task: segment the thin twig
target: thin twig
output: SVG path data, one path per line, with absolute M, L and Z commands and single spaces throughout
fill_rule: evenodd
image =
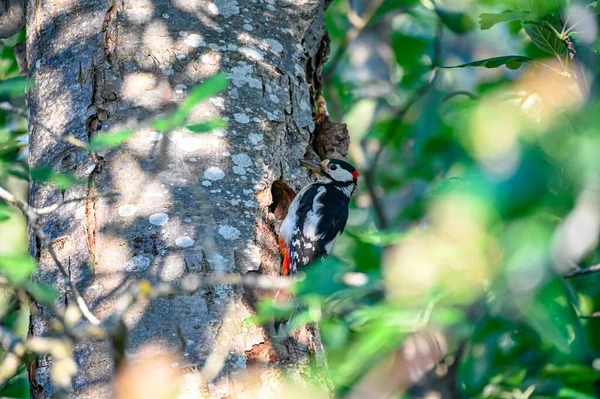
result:
M 17 114 L 26 118 L 27 118 L 27 112 L 24 110 L 11 104 L 8 102 L 1 102 L 0 105 L 0 110 L 2 110 L 13 113 Z
M 238 285 L 253 288 L 269 290 L 286 289 L 290 288 L 294 283 L 302 279 L 297 276 L 293 278 L 285 277 L 270 278 L 269 276 L 258 274 L 220 273 L 201 278 L 196 275 L 192 275 L 180 285 L 176 286 L 168 283 L 160 283 L 152 288 L 151 298 L 155 298 L 175 294 L 177 295 L 194 293 L 200 289 L 212 287 L 220 285 Z
M 88 148 L 88 143 L 85 142 L 71 135 L 69 135 L 60 139 L 60 141 L 73 145 L 73 146 L 87 150 Z
M 574 270 L 570 272 L 563 276 L 564 279 L 568 279 L 579 276 L 597 273 L 600 273 L 600 264 L 598 264 L 585 268 L 583 268 L 576 266 Z
M 60 207 L 66 204 L 74 202 L 84 201 L 97 199 L 102 198 L 107 198 L 119 196 L 120 194 L 116 192 L 110 192 L 112 193 L 98 194 L 89 196 L 73 198 L 71 199 L 60 201 L 52 205 L 46 207 L 40 208 L 34 208 L 35 212 L 39 215 L 45 215 L 53 212 Z
M 462 91 L 458 91 L 447 94 L 442 100 L 442 102 L 446 102 L 453 98 L 457 96 L 463 95 L 468 97 L 473 100 L 476 100 L 480 98 L 477 95 L 472 93 L 468 91 L 460 90 Z
M 34 208 L 30 206 L 26 203 L 16 198 L 13 194 L 1 187 L 0 188 L 0 197 L 10 204 L 21 210 L 28 220 L 37 237 L 39 238 L 43 246 L 47 248 L 57 267 L 61 273 L 64 281 L 69 287 L 81 312 L 88 321 L 95 325 L 100 325 L 100 320 L 92 313 L 64 267 L 58 258 L 53 246 L 51 239 L 44 233 L 42 228 L 38 223 L 39 215 Z
M 579 317 L 583 319 L 597 318 L 600 317 L 600 311 L 596 312 L 595 312 L 588 315 L 584 315 L 580 316 Z

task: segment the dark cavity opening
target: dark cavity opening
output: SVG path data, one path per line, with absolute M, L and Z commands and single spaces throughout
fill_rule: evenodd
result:
M 287 213 L 289 207 L 295 196 L 294 191 L 281 180 L 277 180 L 271 185 L 272 202 L 268 209 L 274 214 L 277 222 L 281 222 L 285 217 Z

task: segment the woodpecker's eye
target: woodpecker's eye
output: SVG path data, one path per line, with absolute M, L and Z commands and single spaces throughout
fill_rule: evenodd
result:
M 337 168 L 337 166 L 335 165 L 331 165 L 328 167 L 332 170 L 336 170 Z

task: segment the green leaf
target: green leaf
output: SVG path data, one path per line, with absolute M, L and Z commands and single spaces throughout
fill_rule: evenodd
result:
M 158 118 L 153 121 L 153 125 L 156 130 L 161 133 L 169 132 L 172 128 L 172 124 L 170 119 L 168 118 Z
M 264 324 L 276 320 L 287 319 L 293 312 L 297 306 L 291 301 L 287 302 L 281 302 L 275 303 L 274 301 L 266 299 L 262 301 L 258 304 L 256 316 L 256 322 L 260 324 Z
M 56 291 L 52 287 L 42 283 L 35 281 L 25 281 L 22 285 L 23 289 L 30 293 L 38 302 L 46 304 L 50 304 L 54 301 L 57 296 Z
M 127 130 L 118 131 L 118 132 L 98 134 L 92 138 L 87 146 L 88 151 L 93 152 L 103 149 L 115 147 L 127 141 L 133 134 L 132 130 L 127 129 Z
M 202 101 L 212 97 L 224 91 L 228 86 L 227 73 L 221 72 L 208 79 L 204 82 L 194 87 L 190 92 L 188 96 L 175 113 L 172 119 L 175 125 L 180 125 L 178 127 L 184 123 L 185 119 L 194 106 Z
M 515 70 L 520 68 L 522 64 L 533 60 L 528 57 L 516 55 L 511 55 L 509 56 L 505 56 L 490 58 L 459 65 L 453 66 L 444 66 L 441 68 L 448 68 L 446 69 L 457 68 L 474 67 L 497 68 L 504 65 L 508 68 Z
M 325 320 L 320 324 L 321 329 L 321 333 L 324 341 L 328 348 L 341 349 L 346 343 L 348 339 L 349 334 L 349 330 L 348 326 L 344 323 L 340 321 L 332 320 Z
M 593 399 L 597 398 L 597 396 L 593 394 L 583 392 L 567 387 L 562 387 L 558 392 L 556 397 L 560 399 Z
M 373 366 L 386 357 L 391 351 L 400 346 L 404 335 L 396 328 L 385 323 L 380 323 L 359 335 L 357 341 L 348 346 L 347 355 L 343 362 L 334 370 L 332 370 L 332 379 L 336 385 L 347 384 L 356 379 L 362 370 L 366 369 L 370 366 Z
M 346 234 L 359 240 L 364 243 L 367 243 L 376 246 L 380 246 L 384 247 L 398 242 L 407 235 L 403 232 L 393 231 L 359 231 L 353 232 L 346 229 Z
M 571 385 L 573 384 L 594 383 L 600 379 L 600 371 L 596 370 L 592 367 L 580 364 L 569 364 L 563 365 L 547 364 L 541 373 L 544 378 L 555 378 L 560 379 L 563 383 Z
M 33 181 L 51 182 L 53 183 L 62 190 L 66 190 L 73 185 L 79 182 L 76 178 L 71 175 L 66 173 L 54 172 L 50 167 L 46 167 L 35 169 L 30 171 L 30 176 Z
M 515 296 L 515 301 L 527 323 L 538 333 L 541 338 L 552 345 L 555 349 L 574 357 L 581 356 L 584 350 L 582 343 L 585 338 L 580 334 L 581 328 L 581 321 L 575 313 L 571 305 L 564 296 L 564 282 L 560 279 L 556 278 L 537 289 L 533 296 Z
M 411 36 L 399 33 L 397 33 L 392 36 L 392 45 L 395 54 L 396 62 L 405 69 L 411 70 L 422 65 L 420 58 L 421 55 L 427 52 L 431 44 L 429 40 L 423 38 Z
M 424 54 L 431 54 L 433 50 L 433 40 L 429 37 L 414 36 L 410 34 L 406 34 L 399 32 L 392 34 L 392 47 L 394 51 L 396 61 L 402 70 L 402 78 L 400 83 L 403 89 L 409 90 L 421 85 L 425 78 L 431 69 L 430 61 L 427 57 L 423 57 Z
M 553 15 L 555 16 L 559 15 L 561 10 L 566 6 L 567 2 L 566 0 L 519 0 L 517 3 L 517 7 L 519 11 L 525 11 L 530 12 L 534 19 L 541 19 L 549 15 Z
M 538 48 L 547 53 L 553 55 L 561 55 L 566 51 L 566 47 L 562 41 L 553 30 L 540 24 L 532 22 L 523 22 L 523 28 L 532 41 Z
M 437 8 L 435 10 L 443 24 L 455 33 L 460 34 L 464 34 L 469 32 L 474 29 L 476 24 L 470 16 L 464 13 L 451 12 Z
M 435 325 L 440 325 L 445 327 L 453 325 L 464 325 L 467 323 L 466 316 L 464 312 L 460 310 L 448 307 L 449 308 L 439 308 L 432 312 L 431 319 L 431 323 Z
M 227 122 L 221 118 L 217 118 L 208 121 L 196 124 L 191 125 L 187 125 L 186 128 L 195 133 L 206 133 L 216 129 L 221 129 L 227 127 Z
M 348 270 L 348 265 L 332 256 L 329 256 L 322 261 L 318 261 L 312 264 L 311 267 L 305 269 L 306 279 L 299 281 L 295 284 L 295 290 L 298 295 L 308 295 L 315 294 L 325 297 L 333 294 L 347 287 L 337 277 Z
M 22 372 L 22 374 L 13 377 L 0 388 L 0 398 L 28 399 L 30 397 L 29 388 L 30 390 L 29 383 L 26 372 Z
M 19 255 L 6 255 L 1 257 L 0 258 L 0 274 L 5 275 L 13 284 L 19 284 L 28 279 L 35 269 L 35 263 L 29 256 Z
M 19 95 L 24 95 L 26 90 L 29 86 L 26 78 L 22 77 L 16 77 L 12 78 L 0 81 L 0 96 Z
M 486 30 L 492 27 L 497 24 L 507 22 L 511 22 L 517 20 L 521 20 L 526 18 L 529 16 L 529 12 L 516 12 L 509 10 L 503 11 L 505 12 L 495 14 L 491 13 L 482 13 L 479 18 L 480 18 L 479 22 L 481 30 Z

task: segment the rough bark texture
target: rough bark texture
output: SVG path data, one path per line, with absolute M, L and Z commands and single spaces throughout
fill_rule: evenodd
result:
M 0 39 L 8 38 L 9 37 L 16 33 L 25 26 L 25 0 L 2 0 L 0 3 Z
M 274 232 L 291 194 L 308 181 L 306 172 L 298 168 L 298 159 L 314 156 L 312 141 L 318 119 L 312 109 L 320 88 L 315 88 L 327 45 L 324 35 L 324 0 L 279 1 L 275 0 L 138 0 L 122 2 L 114 0 L 47 1 L 29 0 L 27 19 L 27 60 L 34 87 L 27 93 L 30 116 L 30 166 L 69 172 L 86 182 L 62 192 L 49 184 L 32 184 L 30 199 L 33 206 L 44 206 L 63 198 L 118 191 L 121 197 L 69 204 L 43 220 L 45 232 L 51 237 L 59 255 L 92 309 L 101 318 L 108 316 L 117 299 L 133 281 L 144 278 L 152 282 L 181 280 L 188 273 L 203 275 L 221 272 L 257 272 L 276 274 L 280 263 Z M 289 370 L 300 375 L 307 366 L 309 352 L 322 356 L 318 335 L 307 328 L 285 344 L 272 345 L 263 329 L 245 321 L 252 315 L 257 294 L 223 285 L 193 295 L 161 299 L 132 309 L 125 320 L 130 330 L 126 351 L 127 359 L 177 352 L 181 344 L 175 329 L 179 326 L 185 339 L 184 355 L 174 367 L 184 369 L 184 397 L 233 397 L 244 392 L 249 381 L 262 380 L 264 392 L 275 390 L 282 380 L 271 363 L 294 364 Z M 175 107 L 193 86 L 221 70 L 230 74 L 229 91 L 196 107 L 191 116 L 192 123 L 221 115 L 230 121 L 227 129 L 200 136 L 182 130 L 164 136 L 148 128 L 138 129 L 132 139 L 122 147 L 93 156 L 57 139 L 68 134 L 84 141 L 105 131 L 135 126 Z M 86 344 L 76 348 L 79 370 L 73 386 L 73 398 L 110 398 L 114 369 L 108 342 Z M 31 238 L 30 251 L 41 262 L 38 277 L 61 291 L 61 303 L 71 300 L 47 251 Z M 53 395 L 49 377 L 51 360 L 42 357 L 30 370 L 33 398 L 47 398 Z M 42 334 L 50 328 L 40 315 L 32 319 L 31 334 Z M 224 363 L 226 367 L 212 383 L 209 365 Z M 320 148 L 319 154 L 345 154 L 346 149 Z

